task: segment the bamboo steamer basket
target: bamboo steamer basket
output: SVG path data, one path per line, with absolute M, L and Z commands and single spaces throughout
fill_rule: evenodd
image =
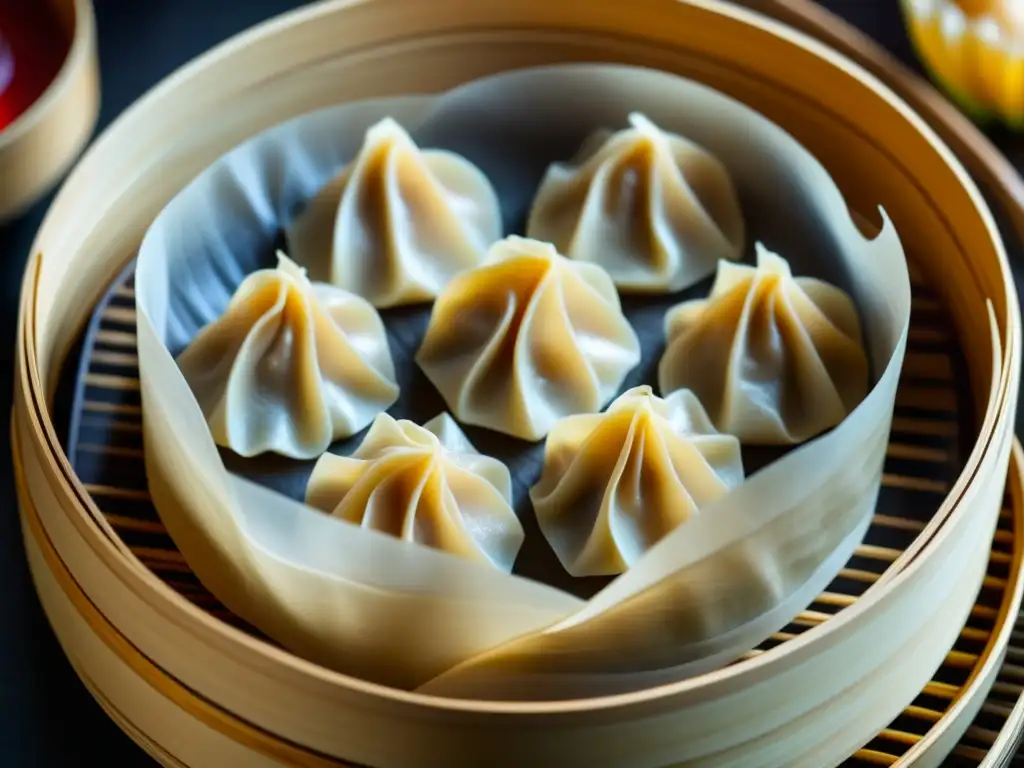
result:
M 1001 731 L 1011 732 L 1012 710 L 997 700 L 1013 690 L 1021 669 L 1013 664 L 1013 630 L 1022 591 L 1022 527 L 1019 521 L 1024 500 L 1019 449 L 1008 480 L 1008 492 L 991 547 L 985 583 L 958 638 L 937 672 L 910 706 L 843 765 L 939 765 L 951 752 L 964 764 L 979 764 L 1005 752 L 999 743 L 1011 741 Z M 65 448 L 85 487 L 95 489 L 99 506 L 110 526 L 164 582 L 207 611 L 230 621 L 211 596 L 187 580 L 170 539 L 160 536 L 155 510 L 142 499 L 126 500 L 125 478 L 138 477 L 142 463 L 137 419 L 124 411 L 130 396 L 115 382 L 136 380 L 130 340 L 114 335 L 131 323 L 134 295 L 130 268 L 119 277 L 94 312 L 83 341 L 80 366 L 73 359 L 64 366 L 64 377 L 77 384 Z M 79 672 L 99 702 L 130 735 L 163 762 L 190 764 L 239 759 L 237 743 L 211 744 L 190 732 L 202 728 L 203 714 L 163 671 L 134 656 L 128 664 L 149 686 L 115 681 L 101 671 L 107 667 L 94 659 L 105 646 L 125 648 L 123 637 L 92 607 L 73 584 L 42 532 L 32 509 L 25 509 L 26 542 L 45 606 Z M 920 341 L 946 336 L 946 329 L 917 312 L 911 330 L 913 341 L 904 369 L 902 392 L 910 391 L 922 378 L 937 376 L 955 387 L 951 357 L 923 354 Z M 830 589 L 786 631 L 778 633 L 771 642 L 785 642 L 805 628 L 829 620 L 829 613 L 853 603 L 855 596 Z M 157 698 L 153 709 L 160 710 L 161 697 L 171 699 L 196 716 L 192 719 L 172 718 L 174 730 L 166 731 L 167 714 L 144 726 L 136 705 L 140 697 Z M 956 449 L 954 440 L 927 448 L 907 442 L 914 425 L 901 418 L 896 423 L 889 453 L 898 457 L 918 450 L 918 456 Z M 878 513 L 870 534 L 892 527 L 916 528 L 918 521 Z M 56 575 L 65 599 L 55 599 L 43 585 L 52 583 Z M 930 298 L 927 287 L 916 281 L 915 293 L 920 303 Z M 861 556 L 880 555 L 881 546 L 861 546 Z M 100 643 L 82 643 L 81 635 L 99 635 Z M 955 426 L 956 422 L 931 421 L 931 427 Z M 891 487 L 885 488 L 879 507 L 885 507 Z M 229 714 L 220 712 L 220 722 L 231 721 Z M 123 498 L 111 498 L 116 489 Z M 239 741 L 238 723 L 233 738 Z
M 132 340 L 126 333 L 134 319 L 133 265 L 118 277 L 93 314 L 83 339 L 80 365 L 70 359 L 61 378 L 72 385 L 72 402 L 65 449 L 84 486 L 93 493 L 107 522 L 138 557 L 169 586 L 212 615 L 237 624 L 237 620 L 193 580 L 152 506 L 140 491 L 144 457 L 139 417 L 133 410 L 135 394 L 127 387 L 139 380 Z M 903 714 L 854 757 L 850 765 L 898 758 L 921 765 L 940 760 L 967 728 L 991 687 L 1021 599 L 1020 556 L 1012 514 L 1020 494 L 1019 475 L 1011 471 L 1009 496 L 1000 515 L 983 589 L 942 668 Z M 885 539 L 898 544 L 893 529 L 905 529 L 903 545 L 913 544 L 914 533 L 925 525 L 904 500 L 902 516 L 893 516 L 892 493 L 928 479 L 895 475 L 887 481 L 868 540 L 856 553 L 862 560 L 875 560 L 865 573 L 846 569 L 839 580 L 789 627 L 750 655 L 790 640 L 856 601 L 855 575 L 875 581 L 900 551 L 876 545 Z M 934 395 L 957 390 L 951 331 L 931 312 L 915 311 L 912 321 L 910 346 L 904 367 L 900 397 L 918 403 L 921 396 L 913 394 L 921 383 L 931 380 L 941 383 Z M 965 418 L 949 420 L 897 418 L 890 441 L 891 470 L 904 458 L 941 465 L 944 459 L 954 471 L 959 466 L 956 428 Z M 935 300 L 918 275 L 913 289 L 919 306 Z M 96 693 L 108 708 L 118 713 L 116 688 L 109 697 Z M 917 492 L 926 520 L 936 510 Z M 942 432 L 942 439 L 931 437 L 922 445 L 919 431 Z
M 661 740 L 709 730 L 716 707 L 732 706 L 740 693 L 746 706 L 773 712 L 777 723 L 738 723 L 714 743 L 702 764 L 827 765 L 853 751 L 901 710 L 931 676 L 963 627 L 983 577 L 1009 460 L 1019 374 L 1019 311 L 995 225 L 970 179 L 919 119 L 862 71 L 809 40 L 762 18 L 716 2 L 646 0 L 623 7 L 579 8 L 536 2 L 497 2 L 485 8 L 464 0 L 426 7 L 410 2 L 378 0 L 359 4 L 328 3 L 282 18 L 227 43 L 162 84 L 119 120 L 93 148 L 61 192 L 39 233 L 22 296 L 14 435 L 24 477 L 23 508 L 37 510 L 40 531 L 87 600 L 124 640 L 118 659 L 135 653 L 181 686 L 167 705 L 181 707 L 181 694 L 205 713 L 203 734 L 233 732 L 227 721 L 246 724 L 241 742 L 259 746 L 242 764 L 417 764 L 426 760 L 451 765 L 482 756 L 494 762 L 582 759 L 597 764 L 659 764 Z M 963 342 L 977 440 L 928 524 L 859 600 L 802 636 L 726 670 L 667 688 L 580 704 L 515 705 L 447 702 L 392 691 L 326 672 L 228 626 L 174 593 L 130 551 L 71 468 L 54 431 L 52 406 L 62 363 L 105 286 L 130 256 L 157 210 L 196 172 L 237 141 L 288 116 L 341 100 L 372 94 L 441 89 L 471 77 L 511 66 L 584 59 L 647 64 L 702 80 L 760 109 L 806 144 L 833 173 L 856 211 L 883 202 Z M 183 764 L 213 765 L 198 748 Z M 44 556 L 36 573 L 53 569 Z M 780 693 L 806 689 L 804 698 Z
M 67 34 L 70 43 L 63 65 L 54 80 L 34 103 L 12 123 L 0 132 L 0 222 L 16 217 L 48 191 L 67 170 L 92 134 L 99 113 L 99 80 L 94 13 L 91 0 L 48 0 Z

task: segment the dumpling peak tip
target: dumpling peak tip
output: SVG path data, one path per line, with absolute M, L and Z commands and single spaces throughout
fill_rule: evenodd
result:
M 646 138 L 653 141 L 662 141 L 664 138 L 664 132 L 649 118 L 645 115 L 639 112 L 631 112 L 628 116 L 628 121 L 632 129 L 636 131 Z
M 518 235 L 509 235 L 504 238 L 495 242 L 488 251 L 488 261 L 502 261 L 520 256 L 526 256 L 540 258 L 545 258 L 551 261 L 556 261 L 563 257 L 552 243 L 546 241 L 538 240 Z
M 628 397 L 644 397 L 648 398 L 656 396 L 653 387 L 646 384 L 641 384 L 626 390 L 616 399 L 622 399 Z
M 657 405 L 661 400 L 650 385 L 638 385 L 624 391 L 609 404 L 606 413 L 614 413 L 626 409 L 638 412 L 652 412 L 658 410 Z
M 505 242 L 509 244 L 526 247 L 537 248 L 548 250 L 555 250 L 554 245 L 547 241 L 530 238 L 522 235 L 512 234 L 507 236 L 498 242 Z
M 386 139 L 407 141 L 411 143 L 412 139 L 404 127 L 392 117 L 386 116 L 367 129 L 366 136 L 366 143 L 371 144 L 381 140 L 388 140 Z
M 756 242 L 755 247 L 758 268 L 768 268 L 774 271 L 786 274 L 791 274 L 791 269 L 788 261 L 774 251 L 770 249 L 761 242 Z
M 410 419 L 398 419 L 385 412 L 376 416 L 372 427 L 383 427 L 401 432 L 410 443 L 404 447 L 420 452 L 427 451 L 435 454 L 443 448 L 441 437 L 438 433 L 440 425 L 436 424 L 437 417 L 421 425 Z
M 300 266 L 281 250 L 276 250 L 277 264 L 277 269 L 282 272 L 296 279 L 306 279 L 307 275 L 306 269 Z

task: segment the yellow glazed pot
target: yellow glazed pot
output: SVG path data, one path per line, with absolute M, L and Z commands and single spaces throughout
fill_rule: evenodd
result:
M 1000 121 L 1015 129 L 1024 129 L 1024 3 L 1019 0 L 900 0 L 909 36 L 923 64 L 933 77 L 971 117 L 980 122 Z

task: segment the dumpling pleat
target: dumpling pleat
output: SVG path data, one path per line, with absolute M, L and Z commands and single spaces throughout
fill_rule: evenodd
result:
M 777 324 L 782 336 L 781 343 L 789 358 L 787 374 L 781 385 L 782 423 L 791 434 L 806 434 L 814 431 L 813 417 L 838 424 L 846 415 L 847 409 L 839 393 L 837 382 L 822 357 L 837 334 L 833 324 L 820 322 L 822 318 L 814 307 L 802 306 L 799 312 L 796 307 L 801 302 L 799 294 L 788 290 L 777 298 L 785 309 Z
M 458 276 L 438 298 L 416 360 L 459 421 L 489 428 L 527 440 L 541 439 L 558 419 L 572 414 L 596 412 L 615 393 L 629 371 L 640 362 L 640 349 L 637 335 L 624 316 L 615 289 L 607 273 L 595 265 L 574 262 L 559 255 L 550 244 L 511 236 L 493 246 L 484 265 Z
M 506 306 L 487 343 L 472 357 L 466 356 L 467 372 L 463 377 L 448 376 L 448 386 L 461 386 L 456 412 L 469 424 L 485 419 L 494 411 L 503 411 L 507 420 L 520 421 L 528 418 L 528 410 L 523 398 L 521 390 L 516 387 L 516 350 L 523 309 L 524 298 L 517 293 L 510 291 L 505 295 Z M 452 332 L 459 333 L 461 329 L 452 327 Z
M 669 292 L 687 288 L 711 273 L 720 259 L 738 259 L 743 252 L 745 229 L 739 201 L 726 167 L 705 150 L 682 137 L 664 132 L 641 114 L 629 115 L 630 128 L 614 133 L 601 132 L 588 140 L 576 160 L 550 166 L 536 195 L 527 221 L 527 236 L 548 241 L 571 258 L 599 265 L 608 271 L 615 285 L 623 290 Z
M 806 293 L 793 293 L 793 303 L 801 305 L 800 314 L 806 318 L 805 325 L 826 371 L 834 385 L 845 410 L 852 411 L 863 397 L 863 384 L 869 377 L 868 361 L 860 348 L 861 329 L 856 309 L 849 297 L 831 286 L 824 286 L 829 291 L 823 291 L 820 285 L 811 286 L 811 292 L 806 292 L 808 286 L 802 285 Z
M 274 282 L 255 279 L 239 288 L 237 299 L 225 314 L 227 321 L 207 326 L 202 333 L 203 344 L 194 344 L 179 356 L 178 362 L 213 432 L 225 436 L 226 400 L 228 387 L 238 354 L 247 339 L 246 331 L 268 313 L 272 313 L 284 300 L 283 287 Z
M 719 414 L 725 406 L 728 396 L 728 353 L 733 349 L 740 326 L 729 317 L 742 313 L 745 301 L 743 296 L 737 295 L 712 306 L 705 300 L 684 303 L 669 313 L 666 323 L 671 332 L 665 351 L 659 363 L 659 382 L 663 395 L 683 388 L 692 390 L 710 414 Z M 692 318 L 702 318 L 704 322 L 696 323 Z
M 754 434 L 770 433 L 784 429 L 780 407 L 783 412 L 790 401 L 785 399 L 788 392 L 786 385 L 791 380 L 796 387 L 797 381 L 792 375 L 794 358 L 801 353 L 788 347 L 783 342 L 785 328 L 780 326 L 776 313 L 778 296 L 769 281 L 755 284 L 747 294 L 743 310 L 736 325 L 736 334 L 729 352 L 725 369 L 727 398 L 723 404 L 719 428 L 731 433 L 735 424 L 744 424 L 747 432 Z
M 689 388 L 701 399 L 717 428 L 751 444 L 789 444 L 802 442 L 839 423 L 866 396 L 869 375 L 867 357 L 860 335 L 861 326 L 852 299 L 837 288 L 816 280 L 792 277 L 788 262 L 759 245 L 757 267 L 722 263 L 708 299 L 684 303 L 669 311 L 665 321 L 667 348 L 659 364 L 659 385 L 663 393 Z
M 551 484 L 543 483 L 548 472 L 543 472 L 541 480 L 530 492 L 540 528 L 570 575 L 590 575 L 625 571 L 626 564 L 616 549 L 609 522 L 607 498 L 609 487 L 621 472 L 621 466 L 625 461 L 622 450 L 598 450 L 599 441 L 610 437 L 620 443 L 630 438 L 628 416 L 625 425 L 601 423 L 584 442 L 591 450 L 582 450 L 580 446 L 563 473 Z M 547 484 L 547 493 L 539 492 Z
M 309 506 L 329 514 L 333 513 L 341 500 L 351 491 L 363 473 L 363 462 L 357 459 L 326 453 L 317 462 L 308 483 L 306 502 Z
M 250 445 L 249 453 L 261 453 L 276 445 L 295 445 L 300 453 L 311 453 L 330 442 L 328 411 L 321 389 L 321 381 L 308 300 L 289 289 L 283 289 L 281 302 L 252 326 L 236 357 L 228 387 L 225 415 L 225 436 L 229 444 Z M 299 412 L 304 418 L 292 418 Z
M 602 382 L 596 369 L 602 363 L 582 348 L 586 338 L 581 336 L 571 324 L 568 312 L 565 285 L 548 272 L 529 300 L 516 336 L 513 372 L 515 390 L 520 396 L 532 431 L 538 431 L 538 424 L 552 423 L 566 413 L 597 411 L 610 394 L 602 392 Z M 597 346 L 591 341 L 589 347 Z
M 496 193 L 484 174 L 467 160 L 449 151 L 421 150 L 394 120 L 386 119 L 369 128 L 358 155 L 308 203 L 291 224 L 286 235 L 295 257 L 317 276 L 326 275 L 332 283 L 365 298 L 379 308 L 432 300 L 456 275 L 481 263 L 489 245 L 501 237 L 501 211 Z
M 518 550 L 519 543 L 507 535 L 507 524 L 504 515 L 496 514 L 494 510 L 504 510 L 511 492 L 505 493 L 480 472 L 474 472 L 455 465 L 448 467 L 445 473 L 445 488 L 450 501 L 448 509 L 451 526 L 461 532 L 462 537 L 477 542 L 493 563 L 502 569 L 510 569 Z M 489 482 L 479 482 L 481 477 Z
M 668 158 L 662 161 L 665 173 L 672 176 L 672 181 L 664 185 L 667 193 L 663 198 L 664 216 L 669 227 L 679 214 L 689 224 L 687 252 L 733 254 L 742 253 L 745 243 L 745 224 L 728 171 L 720 161 L 689 143 L 675 139 L 670 142 L 674 164 L 667 162 Z M 673 199 L 674 195 L 680 195 L 678 200 Z M 685 252 L 678 255 L 685 259 Z
M 378 415 L 359 448 L 346 460 L 326 453 L 314 467 L 306 492 L 307 503 L 353 523 L 417 545 L 438 549 L 457 556 L 480 561 L 509 572 L 524 538 L 523 528 L 511 507 L 511 477 L 506 466 L 494 459 L 479 454 L 447 413 L 421 426 L 408 421 L 397 421 L 386 414 Z
M 221 317 L 203 329 L 176 361 L 207 419 L 215 443 L 248 457 L 270 450 L 294 458 L 312 458 L 324 452 L 332 441 L 358 432 L 397 399 L 398 389 L 383 324 L 371 304 L 328 285 L 314 289 L 301 270 L 281 254 L 277 270 L 260 270 L 244 280 Z M 332 316 L 320 302 L 347 309 Z M 352 327 L 359 346 L 348 339 L 348 327 Z
M 546 445 L 542 475 L 530 492 L 540 528 L 566 570 L 574 576 L 611 575 L 623 572 L 668 533 L 684 523 L 704 505 L 719 498 L 744 480 L 739 442 L 733 437 L 717 433 L 694 394 L 680 390 L 665 400 L 655 397 L 649 387 L 636 387 L 619 396 L 604 414 L 565 418 L 554 427 Z

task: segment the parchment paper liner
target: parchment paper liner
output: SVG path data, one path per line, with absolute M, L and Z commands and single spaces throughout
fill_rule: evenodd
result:
M 910 287 L 902 245 L 883 211 L 881 232 L 871 241 L 861 234 L 835 184 L 820 164 L 781 129 L 729 97 L 675 76 L 623 66 L 571 65 L 518 71 L 472 82 L 443 95 L 357 102 L 303 116 L 261 134 L 222 158 L 171 201 L 146 234 L 137 265 L 138 336 L 146 460 L 151 495 L 167 529 L 196 575 L 227 607 L 302 657 L 365 679 L 441 695 L 489 698 L 566 698 L 610 694 L 680 679 L 727 663 L 785 625 L 834 577 L 863 536 L 875 506 L 909 321 Z M 569 156 L 592 129 L 624 125 L 627 113 L 635 110 L 705 146 L 727 163 L 741 195 L 751 234 L 791 260 L 795 272 L 828 279 L 852 293 L 862 314 L 876 384 L 866 399 L 841 425 L 751 476 L 741 487 L 665 538 L 632 568 L 587 602 L 548 586 L 357 528 L 227 472 L 198 407 L 170 354 L 181 349 L 197 326 L 214 318 L 271 238 L 357 150 L 366 127 L 388 114 L 407 127 L 420 145 L 453 148 L 480 164 L 500 192 L 508 226 L 528 205 L 539 156 Z

